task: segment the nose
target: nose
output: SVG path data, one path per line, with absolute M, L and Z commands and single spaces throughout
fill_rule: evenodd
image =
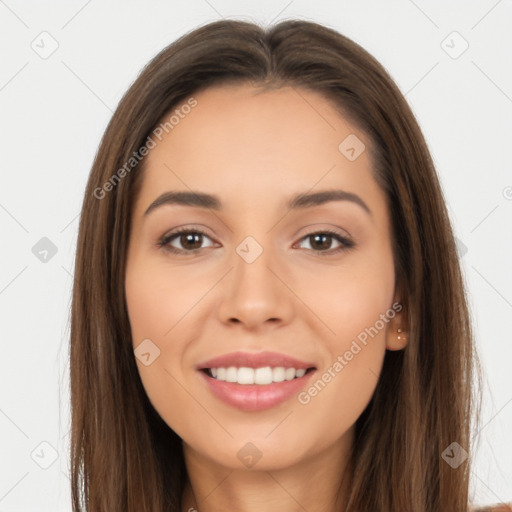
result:
M 291 322 L 294 314 L 294 296 L 287 281 L 291 280 L 285 266 L 279 263 L 271 250 L 261 246 L 253 239 L 245 245 L 241 243 L 232 257 L 232 268 L 221 287 L 220 291 L 220 304 L 218 308 L 219 319 L 226 324 L 241 324 L 248 330 L 254 331 L 268 328 L 264 326 L 281 326 Z M 255 255 L 256 250 L 257 257 L 253 259 Z

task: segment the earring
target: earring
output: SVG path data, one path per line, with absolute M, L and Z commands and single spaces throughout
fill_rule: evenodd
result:
M 402 333 L 403 332 L 401 328 L 398 328 L 397 331 L 398 333 Z M 399 339 L 402 339 L 400 335 L 399 336 L 398 334 L 397 339 L 401 340 Z

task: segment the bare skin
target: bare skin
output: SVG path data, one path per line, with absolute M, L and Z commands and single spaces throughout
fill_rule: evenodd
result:
M 384 195 L 372 176 L 368 139 L 339 115 L 322 95 L 289 87 L 265 92 L 241 85 L 211 88 L 195 95 L 197 106 L 150 151 L 141 193 L 134 207 L 125 285 L 134 349 L 146 338 L 159 348 L 161 354 L 148 367 L 136 359 L 142 382 L 152 403 L 166 423 L 182 438 L 189 482 L 183 497 L 182 510 L 196 509 L 202 512 L 238 511 L 333 512 L 344 505 L 348 488 L 340 482 L 353 441 L 354 425 L 373 395 L 386 351 L 404 349 L 407 338 L 396 329 L 406 330 L 404 311 L 392 307 L 403 299 L 395 285 L 390 218 Z M 315 363 L 316 371 L 306 390 L 330 370 L 331 377 L 321 391 L 303 394 L 302 403 L 296 395 L 282 403 L 263 411 L 244 411 L 223 402 L 212 394 L 196 367 L 201 361 L 238 350 L 255 353 L 266 349 Z M 164 192 L 193 190 L 218 195 L 223 205 L 219 210 L 166 203 L 144 214 L 153 201 Z M 341 189 L 361 197 L 371 214 L 353 200 L 331 201 L 307 208 L 288 210 L 285 203 L 296 194 Z M 337 147 L 351 133 L 366 144 L 366 149 L 352 162 Z M 183 252 L 174 254 L 157 243 L 180 226 L 205 232 L 204 237 L 178 236 L 166 244 Z M 366 328 L 384 324 L 349 361 L 343 356 Z M 263 251 L 249 264 L 236 249 L 249 236 Z M 250 468 L 238 456 L 247 443 L 254 445 L 261 458 Z M 355 244 L 347 248 L 333 236 L 315 241 L 314 235 L 329 229 Z M 341 371 L 332 370 L 340 355 L 345 362 Z M 391 310 L 385 322 L 375 323 Z

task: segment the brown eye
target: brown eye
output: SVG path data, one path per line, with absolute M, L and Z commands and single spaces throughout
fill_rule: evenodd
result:
M 333 254 L 350 248 L 354 246 L 354 243 L 333 231 L 328 230 L 311 233 L 302 238 L 301 241 L 305 240 L 310 241 L 308 249 L 321 254 Z M 338 242 L 339 246 L 331 250 L 333 239 Z
M 208 246 L 202 246 L 205 238 L 211 241 L 211 238 L 203 231 L 195 229 L 183 228 L 163 237 L 157 245 L 173 253 L 178 254 L 194 253 L 204 248 L 213 247 L 213 242 Z M 332 255 L 351 248 L 356 244 L 334 231 L 326 230 L 311 233 L 303 237 L 301 241 L 309 241 L 309 246 L 305 248 L 320 255 Z M 333 241 L 338 242 L 338 247 L 332 248 Z
M 159 245 L 174 253 L 179 253 L 194 252 L 201 249 L 204 238 L 211 239 L 202 230 L 193 230 L 185 228 L 165 236 L 159 243 Z M 171 244 L 176 242 L 180 247 Z

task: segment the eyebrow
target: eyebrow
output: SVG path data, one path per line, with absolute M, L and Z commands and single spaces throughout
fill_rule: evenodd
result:
M 196 191 L 169 191 L 162 194 L 151 203 L 145 212 L 144 217 L 152 211 L 164 205 L 179 205 L 193 207 L 199 207 L 218 211 L 222 209 L 222 202 L 218 196 Z M 294 210 L 308 208 L 321 205 L 333 201 L 350 201 L 360 206 L 371 216 L 372 212 L 366 203 L 356 194 L 339 189 L 328 190 L 311 193 L 301 193 L 294 196 L 288 201 L 287 206 L 290 210 Z

